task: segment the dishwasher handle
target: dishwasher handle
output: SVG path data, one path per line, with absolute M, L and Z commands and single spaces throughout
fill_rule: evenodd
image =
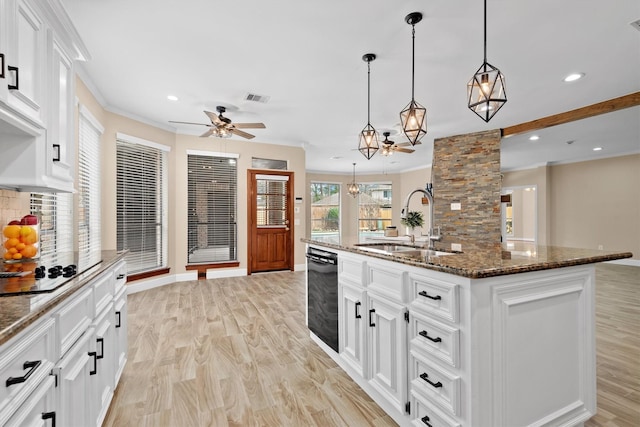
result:
M 307 253 L 305 256 L 309 261 L 325 265 L 334 265 L 338 262 L 334 259 L 322 257 L 321 257 Z

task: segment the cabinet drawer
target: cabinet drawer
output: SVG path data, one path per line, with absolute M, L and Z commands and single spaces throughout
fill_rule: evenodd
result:
M 80 290 L 77 294 L 72 296 L 62 307 L 58 309 L 54 315 L 56 319 L 56 327 L 59 346 L 56 360 L 62 357 L 85 331 L 93 319 L 95 309 L 93 297 L 93 290 L 90 286 L 89 288 Z
M 55 359 L 55 335 L 54 320 L 49 318 L 44 321 L 38 323 L 17 336 L 5 346 L 0 355 L 0 378 L 2 382 L 0 386 L 0 425 L 4 425 L 8 418 L 21 405 L 44 378 L 49 375 Z
M 122 261 L 115 266 L 113 274 L 115 282 L 114 293 L 118 293 L 125 285 L 127 280 L 126 262 Z
M 113 271 L 110 271 L 105 273 L 95 280 L 92 285 L 94 292 L 95 310 L 93 315 L 94 317 L 101 313 L 113 299 L 115 292 L 115 279 Z
M 347 281 L 353 284 L 361 286 L 365 285 L 364 281 L 365 273 L 365 264 L 363 259 L 355 257 L 351 257 L 342 253 L 340 253 L 338 257 L 338 276 L 340 280 Z
M 460 386 L 461 380 L 460 376 L 452 373 L 424 357 L 417 352 L 411 350 L 411 382 L 413 390 L 421 393 L 431 401 L 435 403 L 452 415 L 459 415 L 460 409 Z
M 413 349 L 420 350 L 429 354 L 442 361 L 446 364 L 456 368 L 459 367 L 460 355 L 460 330 L 447 325 L 413 311 L 410 314 L 410 324 L 411 337 L 410 342 Z
M 445 415 L 426 399 L 418 394 L 412 391 L 411 396 L 411 411 L 414 418 L 412 422 L 414 427 L 460 427 L 461 424 Z
M 412 304 L 416 309 L 424 312 L 455 323 L 458 323 L 459 303 L 459 286 L 432 278 L 415 274 L 410 274 L 409 278 L 411 289 L 411 296 Z
M 407 303 L 406 278 L 406 273 L 402 268 L 401 264 L 389 262 L 376 263 L 367 265 L 368 278 L 367 290 L 375 292 L 388 298 L 400 303 Z
M 30 395 L 25 403 L 21 406 L 7 423 L 2 425 L 5 427 L 44 426 L 55 425 L 56 414 L 54 403 L 54 396 L 55 378 L 48 374 L 44 381 L 41 382 L 34 392 Z

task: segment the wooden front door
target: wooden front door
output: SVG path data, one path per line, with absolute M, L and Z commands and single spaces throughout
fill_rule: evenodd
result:
M 294 270 L 293 243 L 294 230 L 290 220 L 293 216 L 293 172 L 281 171 L 248 170 L 248 245 L 248 273 L 281 270 Z

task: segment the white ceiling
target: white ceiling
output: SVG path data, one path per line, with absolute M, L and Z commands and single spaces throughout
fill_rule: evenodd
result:
M 208 123 L 203 110 L 215 111 L 216 104 L 230 107 L 226 116 L 237 122 L 264 122 L 267 129 L 251 129 L 255 143 L 272 143 L 305 147 L 307 171 L 350 173 L 354 161 L 358 173 L 397 172 L 430 165 L 434 138 L 509 126 L 640 91 L 640 31 L 629 24 L 640 19 L 640 0 L 488 0 L 488 62 L 500 69 L 505 76 L 508 101 L 487 125 L 466 107 L 466 83 L 483 62 L 483 2 L 479 0 L 386 0 L 325 0 L 321 1 L 263 0 L 61 0 L 93 57 L 83 66 L 82 75 L 107 109 L 182 134 L 201 135 L 205 126 L 169 124 L 169 120 Z M 640 106 L 635 108 L 538 132 L 541 138 L 535 143 L 528 140 L 528 135 L 514 136 L 503 141 L 503 170 L 557 162 L 566 162 L 640 152 Z M 411 100 L 411 26 L 405 23 L 405 16 L 412 11 L 423 12 L 423 20 L 416 25 L 415 99 L 428 109 L 428 133 L 414 154 L 376 155 L 368 161 L 356 150 L 358 134 L 367 123 L 367 67 L 362 54 L 375 53 L 378 57 L 371 65 L 371 123 L 377 130 L 398 130 L 399 113 Z M 266 104 L 244 101 L 248 92 L 271 97 Z M 571 72 L 584 72 L 586 76 L 575 83 L 563 83 L 563 78 Z M 174 102 L 166 100 L 171 93 L 180 99 Z M 394 136 L 395 142 L 403 142 L 403 135 Z M 603 146 L 603 151 L 592 152 L 594 146 Z

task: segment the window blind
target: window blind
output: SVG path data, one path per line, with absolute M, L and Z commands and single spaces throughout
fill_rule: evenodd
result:
M 138 273 L 165 267 L 167 260 L 167 197 L 166 160 L 168 148 L 154 143 L 145 143 L 133 138 L 117 139 L 117 250 L 129 250 L 126 256 L 128 273 Z
M 59 253 L 73 251 L 73 195 L 70 193 L 30 193 L 30 208 L 31 214 L 38 216 L 40 225 L 40 256 L 47 256 Z
M 188 153 L 188 263 L 203 263 L 233 261 L 237 260 L 237 162 L 235 157 Z
M 79 120 L 79 149 L 78 172 L 78 214 L 77 218 L 78 226 L 77 234 L 78 238 L 78 252 L 83 254 L 101 250 L 101 217 L 100 213 L 101 193 L 100 140 L 103 129 L 85 108 L 81 108 Z

